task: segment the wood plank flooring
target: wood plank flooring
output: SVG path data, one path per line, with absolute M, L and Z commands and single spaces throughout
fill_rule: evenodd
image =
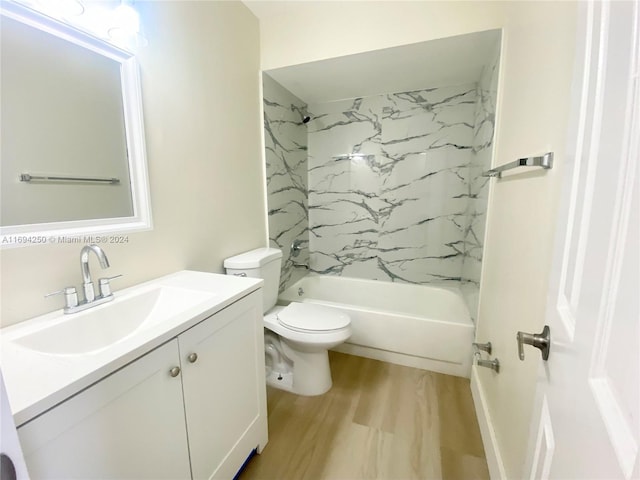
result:
M 326 394 L 314 397 L 304 397 L 268 387 L 269 442 L 261 454 L 254 456 L 240 476 L 241 480 L 275 479 L 279 480 L 362 479 L 488 479 L 489 475 L 474 409 L 468 380 L 330 351 L 333 386 Z

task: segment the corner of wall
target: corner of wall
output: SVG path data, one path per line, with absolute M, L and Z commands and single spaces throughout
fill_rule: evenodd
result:
M 266 197 L 269 246 L 280 249 L 283 254 L 280 281 L 280 293 L 307 272 L 294 268 L 293 263 L 309 264 L 309 221 L 308 198 L 308 149 L 307 126 L 301 122 L 307 111 L 307 105 L 268 75 L 263 74 L 264 146 L 264 167 L 266 182 Z M 301 251 L 299 256 L 292 259 L 291 246 L 295 240 L 301 241 Z

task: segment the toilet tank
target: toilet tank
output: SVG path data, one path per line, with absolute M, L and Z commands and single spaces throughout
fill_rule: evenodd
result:
M 224 264 L 227 275 L 241 275 L 254 278 L 260 278 L 264 280 L 263 293 L 263 314 L 272 308 L 276 304 L 279 288 L 282 254 L 281 250 L 273 248 L 259 248 L 225 259 Z

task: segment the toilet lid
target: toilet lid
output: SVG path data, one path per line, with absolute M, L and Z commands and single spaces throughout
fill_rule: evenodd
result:
M 290 304 L 281 311 L 277 313 L 278 320 L 287 327 L 295 330 L 310 331 L 327 331 L 340 329 L 346 327 L 350 324 L 350 319 L 348 315 L 335 309 L 318 305 L 298 303 L 295 302 Z

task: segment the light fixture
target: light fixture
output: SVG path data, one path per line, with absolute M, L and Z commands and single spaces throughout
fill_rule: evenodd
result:
M 113 28 L 118 28 L 129 34 L 134 34 L 139 33 L 139 13 L 130 5 L 123 2 L 114 10 L 114 22 L 117 26 Z
M 140 16 L 129 1 L 121 0 L 118 6 L 109 8 L 105 6 L 105 2 L 84 2 L 80 0 L 13 0 L 45 15 L 75 27 L 97 37 L 107 41 L 123 49 L 133 52 L 139 47 L 148 45 L 146 38 L 140 33 Z
M 56 18 L 70 18 L 84 14 L 85 9 L 84 4 L 79 0 L 37 0 L 35 3 L 38 10 L 47 15 Z
M 110 38 L 117 44 L 126 48 L 133 49 L 142 46 L 146 46 L 148 43 L 145 37 L 140 34 L 140 21 L 138 12 L 128 3 L 123 0 L 117 8 L 113 12 L 111 21 L 111 25 L 107 32 Z

